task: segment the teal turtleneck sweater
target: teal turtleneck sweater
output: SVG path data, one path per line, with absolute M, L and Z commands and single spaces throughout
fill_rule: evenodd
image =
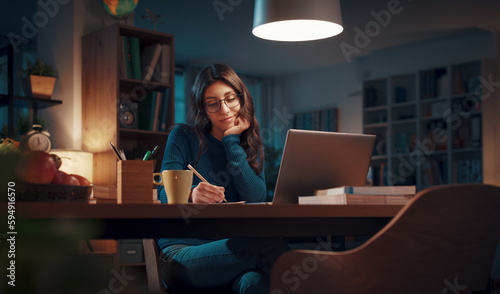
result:
M 240 135 L 232 135 L 224 136 L 220 142 L 210 134 L 205 134 L 206 144 L 205 152 L 202 155 L 197 165 L 195 165 L 198 154 L 198 138 L 193 130 L 186 126 L 182 125 L 178 125 L 170 132 L 164 154 L 162 165 L 162 170 L 186 170 L 189 163 L 210 183 L 225 188 L 225 197 L 228 202 L 244 201 L 249 202 L 262 202 L 266 200 L 266 187 L 264 171 L 257 175 L 246 160 L 246 154 L 240 144 Z M 217 239 L 173 238 L 163 238 L 158 240 L 158 244 L 161 250 L 168 245 L 177 244 L 198 245 L 212 241 Z M 167 203 L 167 197 L 163 186 L 159 185 L 157 190 L 159 199 L 163 203 Z M 193 176 L 193 186 L 196 186 L 200 181 L 199 177 Z

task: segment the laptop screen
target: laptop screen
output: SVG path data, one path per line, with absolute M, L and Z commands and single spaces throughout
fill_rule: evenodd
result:
M 315 189 L 326 189 L 341 186 L 364 186 L 371 159 L 372 152 L 375 140 L 375 135 L 357 134 L 333 132 L 311 131 L 290 129 L 287 134 L 273 200 L 273 204 L 298 203 L 298 196 L 308 196 L 313 195 Z

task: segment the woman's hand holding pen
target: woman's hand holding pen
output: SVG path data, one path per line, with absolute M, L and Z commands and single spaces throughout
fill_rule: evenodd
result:
M 240 115 L 235 119 L 234 124 L 234 126 L 228 129 L 224 132 L 224 136 L 230 135 L 233 134 L 240 134 L 244 131 L 248 129 L 250 126 L 250 122 Z
M 222 202 L 225 197 L 224 192 L 224 188 L 222 187 L 203 182 L 200 182 L 192 191 L 192 199 L 193 203 L 218 203 Z

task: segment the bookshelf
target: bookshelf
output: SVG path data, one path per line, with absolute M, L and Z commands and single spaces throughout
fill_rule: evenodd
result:
M 293 125 L 295 129 L 313 130 L 322 131 L 337 131 L 338 127 L 338 108 L 333 108 L 331 109 L 327 109 L 316 111 L 305 112 L 299 113 L 294 114 Z
M 160 146 L 155 165 L 155 171 L 159 171 L 168 134 L 169 127 L 175 123 L 174 82 L 174 35 L 116 24 L 84 36 L 82 42 L 82 143 L 84 150 L 94 152 L 94 185 L 116 185 L 116 159 L 109 146 L 110 141 L 119 149 L 123 149 L 128 159 L 142 159 L 147 150 L 151 151 L 156 144 Z M 159 50 L 154 58 L 150 54 L 152 48 Z M 145 77 L 150 68 L 154 68 L 149 77 Z
M 25 102 L 26 106 L 23 108 L 28 108 L 28 117 L 30 121 L 30 124 L 33 124 L 33 118 L 38 115 L 38 110 L 43 108 L 50 107 L 62 104 L 62 100 L 37 98 L 29 96 L 20 96 L 14 95 L 14 50 L 11 44 L 6 46 L 0 49 L 0 58 L 6 56 L 6 62 L 4 70 L 6 71 L 7 81 L 7 93 L 4 95 L 0 95 L 0 108 L 7 107 L 7 128 L 5 134 L 6 137 L 16 139 L 22 134 L 16 134 L 17 132 L 14 119 L 15 115 L 14 110 L 23 104 L 16 103 L 18 102 Z
M 363 85 L 363 133 L 377 135 L 371 165 L 370 172 L 374 185 L 416 185 L 419 191 L 431 186 L 454 183 L 484 182 L 483 164 L 485 140 L 491 140 L 492 134 L 485 134 L 482 127 L 495 121 L 494 115 L 482 111 L 485 107 L 484 90 L 480 82 L 492 72 L 491 61 L 473 61 L 469 62 L 427 69 L 412 73 L 365 81 Z

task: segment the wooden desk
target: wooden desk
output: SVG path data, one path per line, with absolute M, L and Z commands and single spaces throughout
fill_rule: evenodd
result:
M 334 235 L 338 236 L 353 235 L 371 235 L 376 233 L 396 215 L 403 205 L 251 205 L 234 204 L 214 205 L 148 205 L 144 204 L 132 205 L 100 205 L 78 204 L 48 203 L 27 203 L 17 202 L 16 207 L 16 218 L 31 220 L 70 220 L 94 225 L 97 236 L 92 238 L 128 239 L 133 238 L 183 237 L 267 237 L 271 236 L 294 237 L 304 237 Z

